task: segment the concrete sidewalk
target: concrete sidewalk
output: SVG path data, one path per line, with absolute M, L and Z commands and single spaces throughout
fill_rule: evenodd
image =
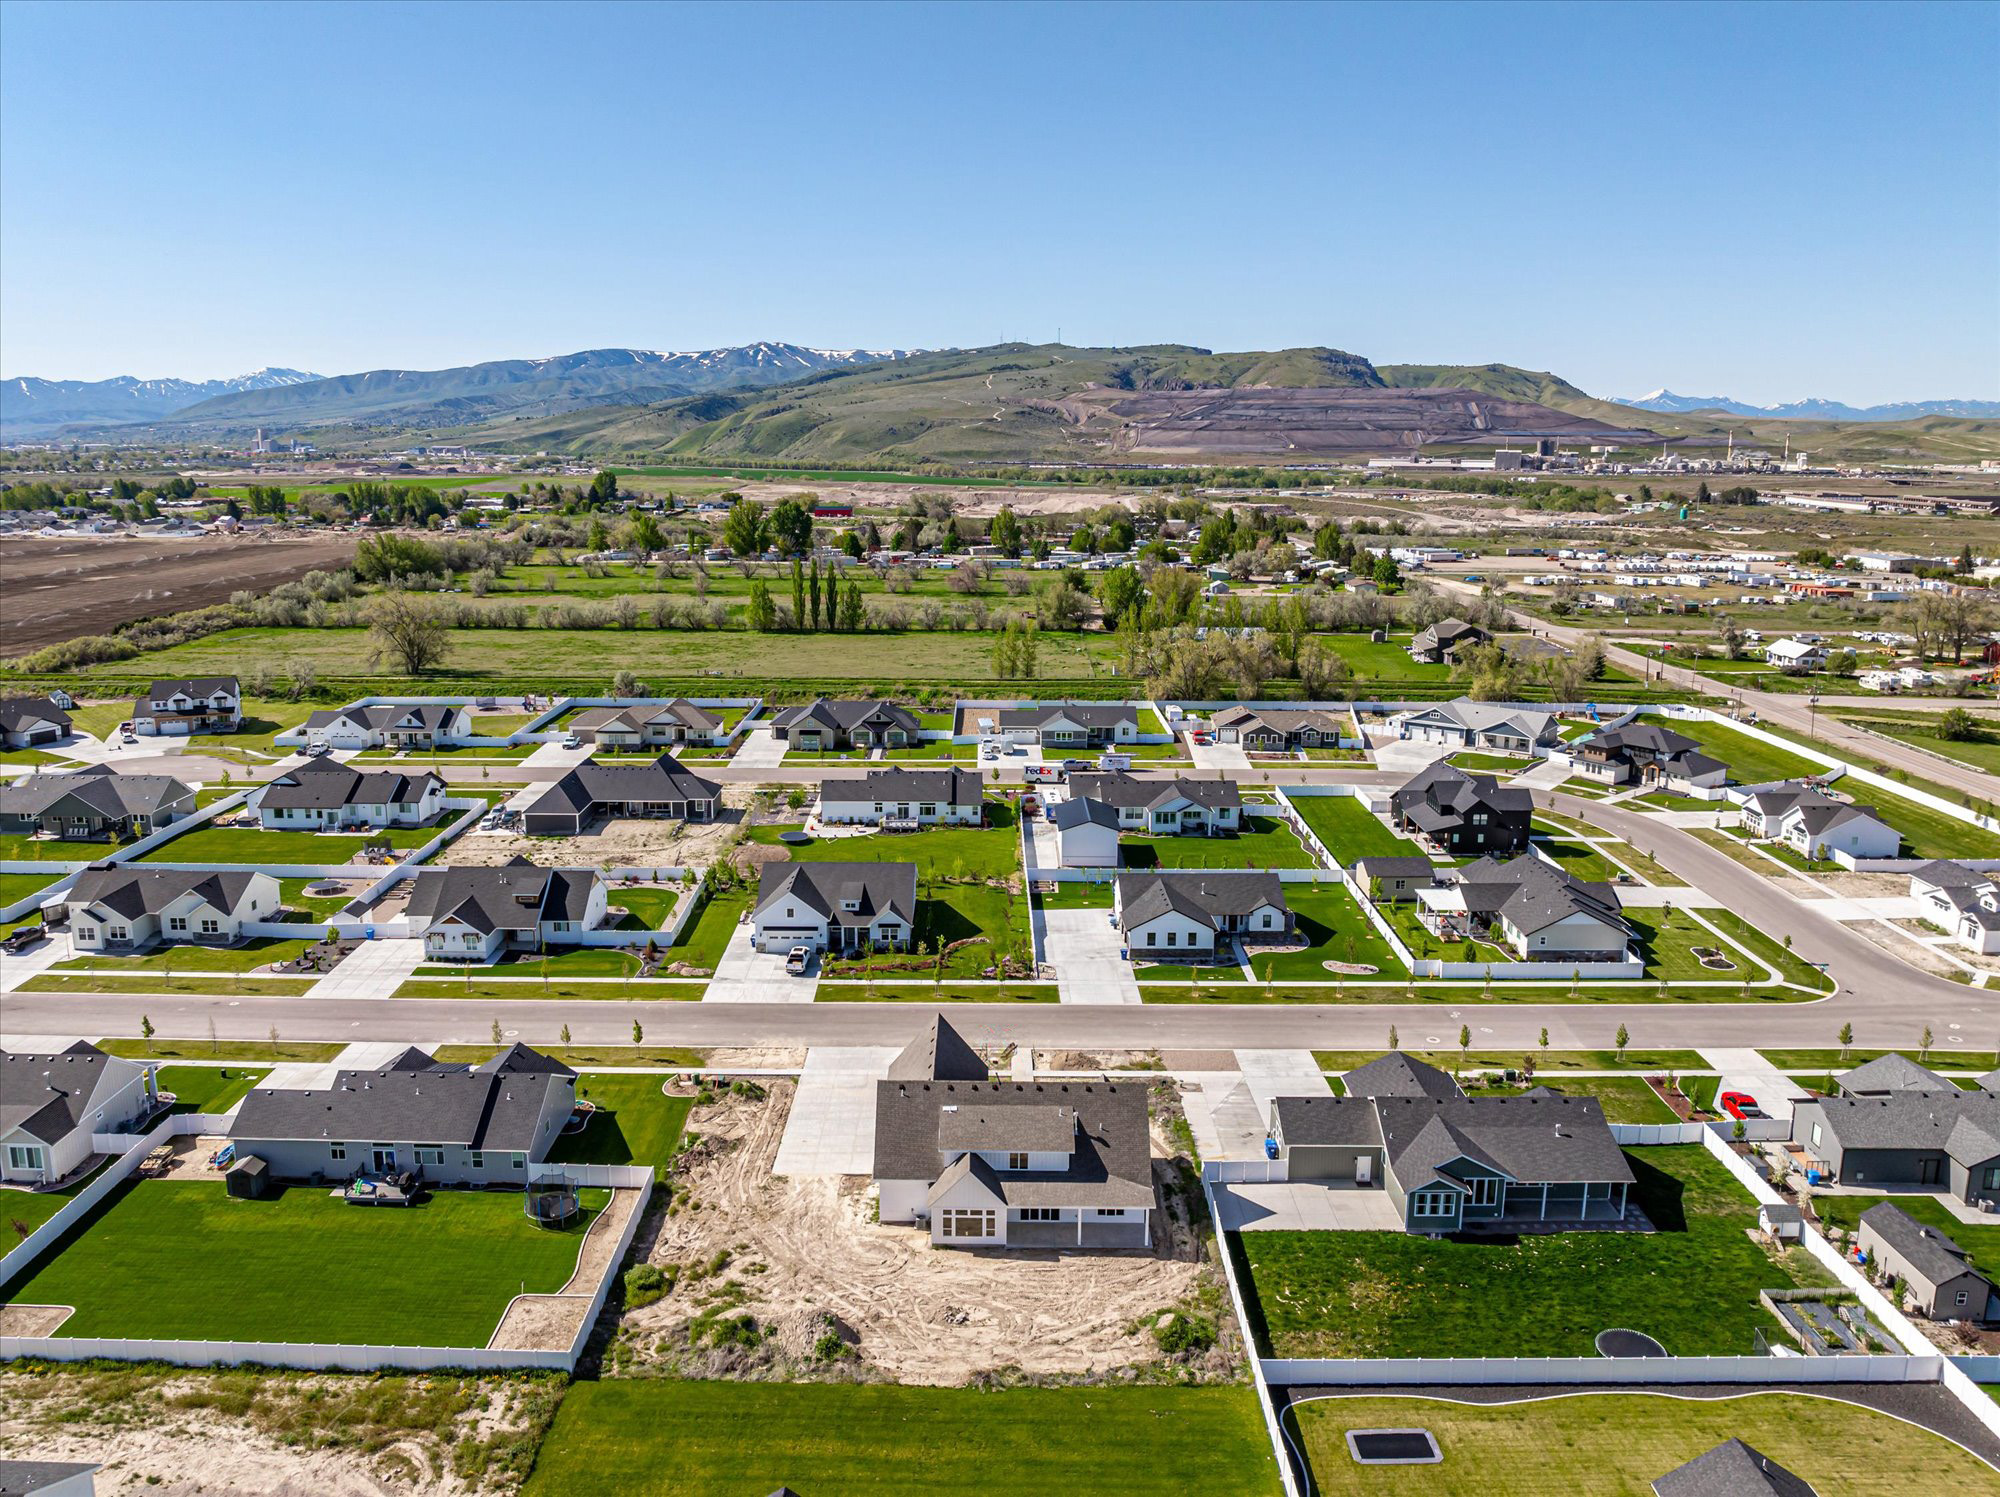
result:
M 809 1048 L 775 1161 L 772 1174 L 788 1176 L 864 1175 L 872 1173 L 875 1123 L 875 1083 L 883 1078 L 899 1050 L 893 1047 L 822 1047 Z
M 1381 1188 L 1346 1188 L 1313 1182 L 1279 1183 L 1218 1184 L 1214 1190 L 1219 1229 L 1226 1231 L 1324 1230 L 1402 1232 L 1405 1228 L 1387 1191 Z

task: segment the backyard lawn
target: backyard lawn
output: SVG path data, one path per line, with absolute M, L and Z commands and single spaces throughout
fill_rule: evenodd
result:
M 1633 1328 L 1658 1339 L 1670 1355 L 1751 1354 L 1756 1331 L 1778 1329 L 1755 1296 L 1763 1288 L 1827 1282 L 1824 1277 L 1797 1278 L 1743 1235 L 1756 1223 L 1755 1203 L 1700 1144 L 1625 1150 L 1635 1178 L 1631 1198 L 1659 1230 L 1649 1234 L 1581 1231 L 1509 1238 L 1432 1240 L 1393 1232 L 1246 1232 L 1231 1238 L 1250 1269 L 1252 1331 L 1281 1357 L 1591 1356 L 1597 1331 L 1614 1327 Z M 1801 1269 L 1819 1275 L 1808 1259 Z
M 2000 858 L 2000 834 L 1882 790 L 1855 782 L 1840 786 L 1858 804 L 1874 806 L 1888 822 L 1902 832 L 1903 855 L 1924 858 Z
M 559 1163 L 668 1165 L 676 1152 L 692 1098 L 664 1096 L 661 1075 L 580 1073 L 576 1089 L 577 1099 L 593 1101 L 598 1108 L 581 1133 L 561 1135 L 550 1153 L 551 1160 Z
M 1123 866 L 1136 869 L 1165 868 L 1262 869 L 1317 867 L 1316 860 L 1287 823 L 1275 816 L 1245 814 L 1245 830 L 1233 837 L 1175 836 L 1153 837 L 1128 834 L 1120 838 Z
M 186 1065 L 176 1066 L 162 1066 L 157 1075 L 158 1090 L 175 1093 L 175 1112 L 221 1113 L 228 1110 L 270 1072 L 268 1067 Z
M 0 834 L 0 861 L 23 862 L 46 861 L 55 866 L 42 882 L 46 883 L 60 876 L 66 865 L 103 859 L 127 843 L 104 840 L 69 840 L 33 838 L 23 833 Z M 38 875 L 28 874 L 13 876 L 34 877 Z
M 629 913 L 615 928 L 659 930 L 670 920 L 685 889 L 679 884 L 666 884 L 615 886 L 607 890 L 607 904 L 624 907 Z
M 1245 1494 L 1277 1490 L 1278 1477 L 1253 1390 L 1245 1384 L 1204 1387 L 1132 1386 L 987 1390 L 856 1383 L 692 1382 L 641 1378 L 580 1382 L 570 1388 L 525 1490 L 528 1497 L 631 1497 L 681 1491 L 713 1497 L 763 1497 L 783 1484 L 811 1497 L 975 1491 L 995 1497 L 1039 1497 L 1053 1489 L 1086 1490 L 1094 1497 L 1168 1497 L 1190 1492 Z
M 1095 909 L 1111 910 L 1114 902 L 1114 886 L 1110 881 L 1098 882 L 1079 880 L 1056 881 L 1049 890 L 1038 892 L 1035 897 L 1043 909 L 1054 910 Z
M 1670 723 L 1673 730 L 1695 740 L 1706 753 L 1725 762 L 1729 767 L 1731 781 L 1752 784 L 1825 773 L 1825 766 L 1798 754 L 1763 742 L 1724 724 L 1703 720 L 1675 720 Z
M 397 1209 L 352 1207 L 321 1189 L 291 1188 L 260 1201 L 232 1200 L 220 1181 L 139 1181 L 122 1187 L 9 1291 L 8 1302 L 75 1305 L 57 1335 L 182 1339 L 278 1340 L 473 1347 L 484 1345 L 515 1294 L 556 1291 L 574 1274 L 583 1233 L 609 1196 L 602 1190 L 583 1191 L 585 1214 L 570 1228 L 555 1231 L 528 1222 L 519 1193 L 442 1191 L 416 1206 Z
M 1532 1052 L 1539 1078 L 1552 1081 L 1552 1074 L 1566 1070 L 1626 1070 L 1652 1072 L 1678 1072 L 1704 1068 L 1703 1058 L 1694 1050 L 1629 1050 L 1621 1057 L 1616 1050 L 1540 1050 Z M 1462 1062 L 1458 1051 L 1405 1049 L 1405 1053 L 1450 1072 L 1463 1065 L 1474 1067 L 1521 1067 L 1529 1052 L 1504 1052 L 1471 1048 Z M 1312 1056 L 1323 1071 L 1345 1072 L 1379 1058 L 1383 1050 L 1350 1051 L 1315 1050 Z
M 35 873 L 0 873 L 0 909 L 25 899 L 56 881 L 58 875 Z
M 276 831 L 252 827 L 205 827 L 178 835 L 139 856 L 138 862 L 238 865 L 324 865 L 347 864 L 372 842 L 385 841 L 401 846 L 404 829 L 375 833 L 321 833 L 302 831 Z M 424 830 L 416 846 L 436 835 L 436 829 Z
M 1516 1087 L 1492 1086 L 1471 1089 L 1474 1096 L 1503 1096 L 1526 1091 L 1532 1086 L 1545 1086 L 1567 1096 L 1591 1096 L 1599 1099 L 1607 1122 L 1643 1124 L 1672 1124 L 1680 1119 L 1642 1076 L 1561 1078 L 1537 1075 L 1532 1083 L 1525 1081 Z
M 1333 982 L 1343 975 L 1324 966 L 1327 961 L 1374 967 L 1381 976 L 1402 977 L 1408 972 L 1344 886 L 1293 884 L 1286 888 L 1286 901 L 1294 913 L 1300 934 L 1310 943 L 1305 950 L 1280 953 L 1261 953 L 1252 948 L 1249 964 L 1260 980 L 1270 977 L 1280 986 L 1288 982 Z
M 1359 857 L 1374 855 L 1422 855 L 1416 843 L 1391 831 L 1356 796 L 1300 796 L 1288 798 L 1295 811 L 1342 866 L 1350 865 Z
M 1564 871 L 1581 880 L 1596 882 L 1610 882 L 1619 870 L 1619 866 L 1608 859 L 1595 843 L 1565 836 L 1543 834 L 1538 823 L 1534 842 L 1537 848 Z
M 1797 1394 L 1756 1392 L 1723 1400 L 1603 1393 L 1483 1406 L 1431 1398 L 1360 1397 L 1327 1399 L 1294 1405 L 1284 1422 L 1298 1430 L 1320 1493 L 1354 1497 L 1538 1497 L 1548 1493 L 1587 1493 L 1610 1497 L 1646 1497 L 1654 1480 L 1732 1437 L 1739 1438 L 1831 1497 L 1896 1497 L 1914 1490 L 1967 1493 L 2000 1491 L 2000 1476 L 1959 1446 L 1914 1424 L 1858 1405 Z M 1349 1429 L 1413 1428 L 1430 1430 L 1444 1459 L 1438 1465 L 1360 1466 L 1350 1458 L 1345 1437 Z
M 885 833 L 821 838 L 791 849 L 792 859 L 805 862 L 844 861 L 913 862 L 919 868 L 919 877 L 1005 878 L 1019 872 L 1019 837 L 1015 807 L 996 801 L 986 803 L 987 827 L 931 827 L 912 833 Z M 780 846 L 780 832 L 799 828 L 760 825 L 749 829 L 748 841 Z
M 88 1185 L 113 1160 L 106 1158 L 95 1169 L 58 1190 L 32 1191 L 13 1189 L 0 1189 L 0 1228 L 26 1236 L 19 1230 L 24 1226 L 29 1232 L 38 1228 L 67 1206 L 72 1198 Z

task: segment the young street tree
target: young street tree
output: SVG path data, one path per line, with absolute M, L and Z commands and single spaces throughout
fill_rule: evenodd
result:
M 407 593 L 390 593 L 380 597 L 374 608 L 371 631 L 377 658 L 386 656 L 401 666 L 404 675 L 420 676 L 443 662 L 449 648 L 450 631 L 432 602 Z

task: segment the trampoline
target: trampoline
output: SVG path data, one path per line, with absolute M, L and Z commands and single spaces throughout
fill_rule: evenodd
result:
M 810 834 L 802 830 L 793 829 L 779 833 L 779 842 L 791 846 L 801 846 L 810 844 L 813 840 Z
M 540 1226 L 559 1227 L 574 1219 L 581 1211 L 578 1188 L 566 1179 L 554 1179 L 528 1184 L 524 1197 L 524 1211 L 528 1218 Z
M 1351 1458 L 1358 1464 L 1371 1465 L 1434 1464 L 1442 1462 L 1442 1455 L 1434 1438 L 1428 1430 L 1415 1428 L 1396 1429 L 1363 1429 L 1347 1431 L 1345 1436 Z
M 1619 1328 L 1600 1331 L 1595 1338 L 1596 1349 L 1600 1355 L 1609 1358 L 1661 1358 L 1667 1356 L 1665 1349 L 1654 1337 L 1633 1330 Z

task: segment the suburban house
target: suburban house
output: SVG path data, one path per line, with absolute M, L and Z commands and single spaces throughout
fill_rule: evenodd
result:
M 1119 810 L 1097 799 L 1073 796 L 1050 805 L 1048 818 L 1056 833 L 1059 866 L 1116 868 L 1120 861 L 1120 815 Z
M 471 718 L 465 708 L 455 704 L 408 704 L 358 705 L 311 712 L 304 726 L 304 740 L 339 750 L 362 750 L 388 747 L 420 748 L 457 743 L 469 735 Z
M 1901 832 L 1884 821 L 1873 807 L 1839 801 L 1814 793 L 1801 797 L 1779 817 L 1776 838 L 1809 859 L 1828 858 L 1837 850 L 1857 859 L 1896 858 L 1901 848 Z
M 578 836 L 597 819 L 657 819 L 714 820 L 720 806 L 721 786 L 688 771 L 670 755 L 664 754 L 650 764 L 616 765 L 585 759 L 548 787 L 524 812 L 523 823 L 526 834 Z
M 914 770 L 896 768 L 869 772 L 859 779 L 825 780 L 819 788 L 818 820 L 822 823 L 909 826 L 941 824 L 979 826 L 983 818 L 982 780 L 976 769 L 944 769 Z
M 1210 721 L 1218 742 L 1239 744 L 1249 751 L 1281 751 L 1315 747 L 1335 747 L 1354 736 L 1351 722 L 1346 713 L 1320 709 L 1258 708 L 1236 705 L 1214 712 Z
M 1492 637 L 1489 631 L 1455 617 L 1448 617 L 1427 627 L 1415 635 L 1408 650 L 1414 662 L 1433 664 L 1450 662 L 1459 649 L 1489 643 Z
M 569 720 L 564 726 L 585 741 L 601 747 L 628 748 L 675 744 L 716 745 L 726 738 L 722 719 L 684 699 L 677 699 L 663 704 L 641 703 L 589 709 Z
M 1123 703 L 1061 703 L 997 710 L 997 724 L 1002 737 L 1014 741 L 1039 744 L 1043 748 L 1085 748 L 1137 743 L 1139 732 L 1137 709 Z
M 92 1134 L 127 1131 L 157 1109 L 154 1065 L 112 1056 L 81 1040 L 58 1053 L 0 1052 L 0 1181 L 39 1185 L 63 1180 L 93 1157 Z M 5 1196 L 0 1194 L 0 1217 L 6 1216 Z
M 1464 697 L 1406 712 L 1392 719 L 1401 739 L 1460 748 L 1529 754 L 1538 748 L 1552 747 L 1560 740 L 1556 715 L 1544 710 L 1512 704 L 1482 703 Z
M 74 772 L 30 773 L 0 787 L 0 832 L 17 835 L 41 834 L 74 841 L 144 836 L 194 813 L 197 795 L 191 786 L 167 775 L 122 774 L 101 763 Z
M 1122 932 L 1127 959 L 1156 959 L 1163 955 L 1201 960 L 1224 956 L 1231 942 L 1274 941 L 1286 939 L 1295 928 L 1277 873 L 1213 871 L 1121 872 L 1114 883 L 1113 923 Z
M 1738 1438 L 1733 1438 L 1656 1479 L 1650 1486 L 1656 1497 L 1818 1497 L 1814 1487 Z
M 0 749 L 22 749 L 60 742 L 72 733 L 72 720 L 68 713 L 47 697 L 20 696 L 0 699 Z
M 1239 787 L 1232 781 L 1176 778 L 1172 780 L 1141 779 L 1119 772 L 1072 773 L 1067 784 L 1071 798 L 1093 799 L 1115 810 L 1121 830 L 1148 835 L 1227 835 L 1242 830 L 1242 801 Z
M 1417 834 L 1446 853 L 1512 855 L 1528 847 L 1534 805 L 1531 790 L 1501 786 L 1495 776 L 1463 770 L 1442 761 L 1430 764 L 1390 794 L 1391 820 L 1400 828 Z
M 1916 1090 L 1864 1097 L 1816 1097 L 1794 1103 L 1793 1139 L 1804 1143 L 1823 1173 L 1823 1183 L 1871 1187 L 1910 1187 L 1942 1193 L 1972 1205 L 1985 1200 L 2000 1202 L 2000 1096 L 1988 1091 L 1966 1092 L 1955 1089 L 1949 1094 Z
M 1358 859 L 1353 866 L 1353 872 L 1374 900 L 1393 903 L 1418 899 L 1420 890 L 1432 887 L 1437 881 L 1442 870 L 1428 858 L 1419 856 L 1373 855 Z
M 1952 1081 L 1898 1053 L 1888 1053 L 1833 1077 L 1836 1095 L 1848 1097 L 1880 1097 L 1906 1092 L 1945 1095 L 1955 1094 L 1959 1089 Z
M 1618 961 L 1624 959 L 1632 935 L 1617 895 L 1608 883 L 1582 881 L 1531 853 L 1503 862 L 1487 857 L 1443 874 L 1443 883 L 1418 892 L 1421 922 L 1446 941 L 1481 935 L 1512 948 L 1521 959 L 1541 961 Z
M 370 1071 L 341 1070 L 325 1088 L 257 1087 L 242 1100 L 229 1133 L 237 1154 L 263 1160 L 272 1178 L 290 1181 L 340 1181 L 361 1174 L 417 1173 L 426 1183 L 483 1186 L 528 1184 L 529 1165 L 542 1163 L 574 1110 L 575 1071 L 518 1043 L 476 1066 L 438 1062 L 412 1048 L 387 1067 Z
M 1981 954 L 2000 954 L 2000 886 L 1993 877 L 1952 861 L 1934 860 L 1911 872 L 1910 894 L 1925 906 L 1923 918 L 1954 936 L 1963 945 Z
M 781 709 L 771 723 L 774 738 L 795 748 L 811 751 L 842 750 L 858 747 L 903 747 L 920 742 L 921 726 L 918 717 L 907 709 L 882 700 L 836 700 L 821 698 L 807 705 Z
M 915 863 L 805 862 L 766 862 L 760 869 L 758 898 L 752 911 L 752 942 L 759 951 L 781 952 L 800 945 L 841 955 L 881 950 L 908 951 L 913 939 L 917 907 L 917 869 Z
M 1817 787 L 1798 780 L 1789 780 L 1774 783 L 1746 791 L 1732 792 L 1731 797 L 1739 803 L 1739 825 L 1754 837 L 1775 839 L 1785 813 L 1803 797 L 1819 796 L 1830 802 L 1832 797 L 1824 797 Z
M 271 781 L 256 797 L 262 826 L 275 830 L 341 830 L 359 827 L 422 826 L 443 812 L 447 788 L 443 779 L 429 771 L 413 774 L 396 771 L 363 772 L 329 760 L 308 760 Z
M 992 1082 L 985 1063 L 941 1017 L 892 1061 L 887 1077 L 877 1082 L 873 1164 L 880 1222 L 925 1225 L 934 1246 L 1149 1248 L 1154 1193 L 1145 1086 L 1105 1082 Z
M 601 927 L 608 903 L 605 883 L 599 871 L 591 868 L 542 868 L 518 857 L 499 867 L 461 866 L 423 869 L 416 875 L 404 914 L 414 933 L 423 936 L 426 958 L 488 963 L 507 950 L 539 950 L 548 945 L 577 944 L 583 932 Z
M 83 951 L 136 951 L 157 941 L 168 943 L 228 944 L 240 939 L 245 922 L 278 920 L 281 900 L 277 879 L 253 868 L 225 870 L 179 870 L 95 863 L 77 875 L 66 896 L 72 946 Z
M 1580 776 L 1613 785 L 1638 784 L 1683 791 L 1719 788 L 1728 780 L 1728 765 L 1701 752 L 1697 740 L 1654 723 L 1633 722 L 1620 727 L 1602 730 L 1572 744 L 1568 751 L 1573 770 Z
M 1785 672 L 1808 672 L 1822 668 L 1827 660 L 1827 652 L 1823 645 L 1793 638 L 1787 638 L 1772 642 L 1765 648 L 1765 660 L 1771 665 Z
M 160 680 L 153 682 L 147 693 L 135 701 L 131 720 L 134 733 L 141 735 L 168 736 L 236 730 L 240 722 L 241 693 L 236 676 Z
M 1917 1220 L 1895 1204 L 1883 1201 L 1860 1213 L 1858 1239 L 1876 1278 L 1900 1278 L 1923 1314 L 1934 1320 L 1987 1321 L 1995 1292 L 1993 1283 L 1971 1266 L 1967 1252 L 1946 1234 Z
M 1594 1097 L 1565 1097 L 1542 1090 L 1523 1096 L 1467 1099 L 1447 1074 L 1394 1053 L 1346 1075 L 1347 1095 L 1279 1096 L 1271 1102 L 1268 1138 L 1290 1181 L 1313 1180 L 1387 1189 L 1407 1232 L 1437 1235 L 1483 1229 L 1514 1231 L 1526 1227 L 1610 1225 L 1623 1221 L 1633 1174 Z

